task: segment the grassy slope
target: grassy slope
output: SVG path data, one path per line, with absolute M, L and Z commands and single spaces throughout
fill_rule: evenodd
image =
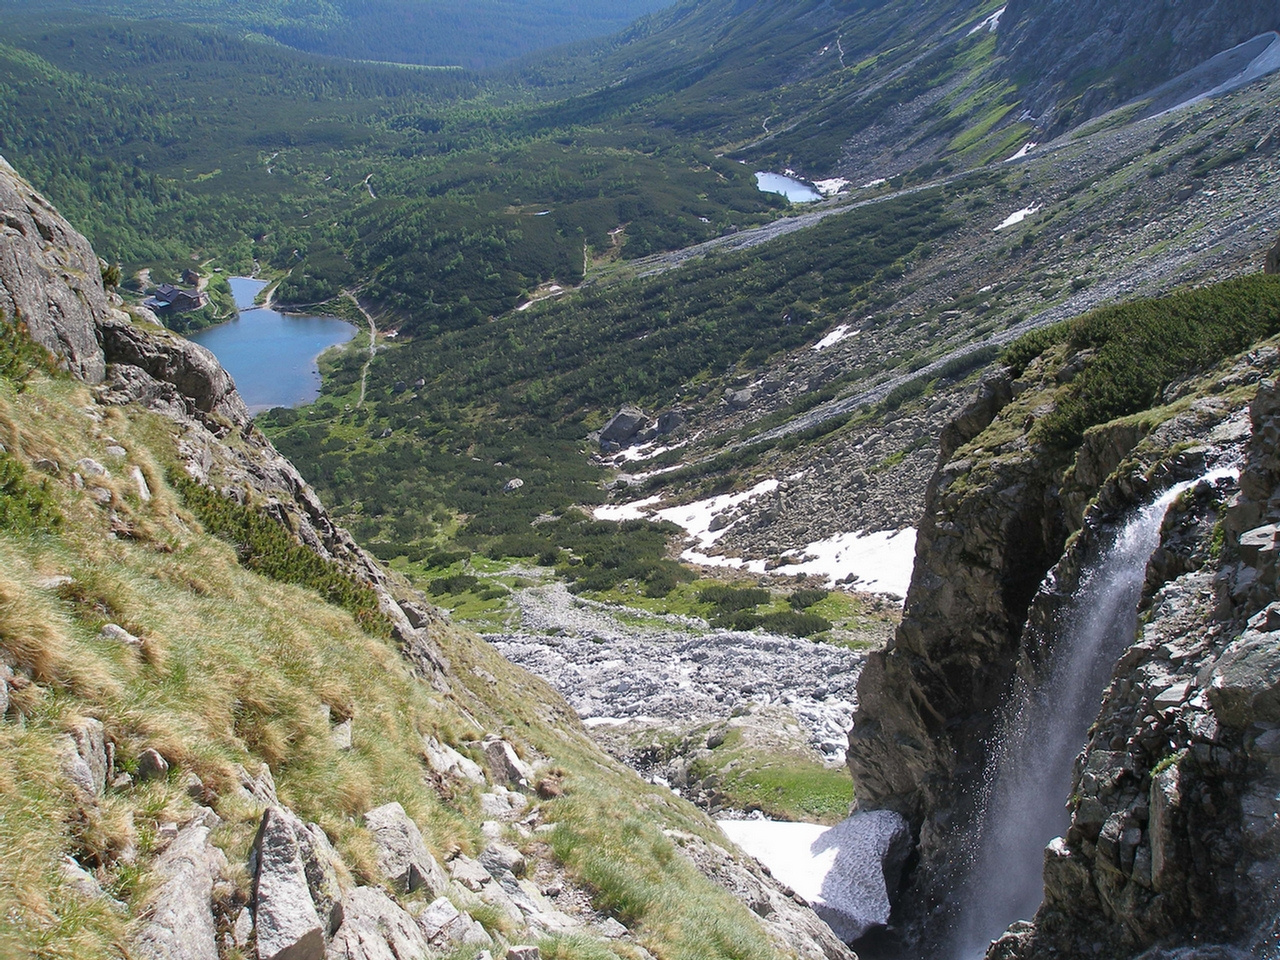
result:
M 270 581 L 241 567 L 231 546 L 205 534 L 164 479 L 178 431 L 169 421 L 123 408 L 96 408 L 84 386 L 39 376 L 20 393 L 12 380 L 0 380 L 0 441 L 24 466 L 42 456 L 66 465 L 90 455 L 111 466 L 115 538 L 108 512 L 68 484 L 69 465 L 45 486 L 63 519 L 53 531 L 28 522 L 0 532 L 0 652 L 20 673 L 10 712 L 0 730 L 0 913 L 0 954 L 85 958 L 116 955 L 130 922 L 104 904 L 81 901 L 57 873 L 61 855 L 71 853 L 136 913 L 150 889 L 146 866 L 161 824 L 192 809 L 182 782 L 192 772 L 217 793 L 233 785 L 236 764 L 270 763 L 282 801 L 325 828 L 359 880 L 375 878 L 371 847 L 357 817 L 375 804 L 397 798 L 420 823 L 438 855 L 480 846 L 478 801 L 471 792 L 437 793 L 423 777 L 420 738 L 426 733 L 463 747 L 483 731 L 495 731 L 546 757 L 564 773 L 565 795 L 543 804 L 543 819 L 560 824 L 553 843 L 571 871 L 659 957 L 766 957 L 772 949 L 744 908 L 694 873 L 661 832 L 666 825 L 714 836 L 714 827 L 688 805 L 644 783 L 596 751 L 559 697 L 467 634 L 450 630 L 441 638 L 461 677 L 455 693 L 442 697 L 416 680 L 390 643 L 362 631 L 349 615 L 307 590 Z M 81 715 L 101 718 L 125 768 L 143 747 L 155 746 L 174 763 L 167 780 L 108 791 L 97 812 L 85 818 L 75 809 L 57 772 L 54 737 Z M 215 836 L 234 863 L 244 863 L 258 814 L 226 793 L 216 805 L 225 822 Z M 124 446 L 146 477 L 154 499 L 142 501 L 124 465 L 104 452 L 111 440 Z M 338 717 L 354 717 L 354 749 L 342 754 L 332 745 L 325 705 Z M 98 638 L 104 622 L 117 622 L 144 639 L 138 651 Z M 560 945 L 571 955 L 609 956 L 597 946 Z M 39 489 L 39 475 L 27 469 L 24 489 Z M 133 845 L 141 855 L 134 864 L 123 853 Z M 5 486 L 6 503 L 20 486 Z

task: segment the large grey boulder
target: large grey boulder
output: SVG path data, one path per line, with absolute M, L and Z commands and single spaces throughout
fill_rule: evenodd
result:
M 534 769 L 521 759 L 510 743 L 496 736 L 488 736 L 483 743 L 484 754 L 495 782 L 513 787 L 528 787 L 534 778 Z
M 209 827 L 194 824 L 182 829 L 156 862 L 154 869 L 159 885 L 149 912 L 150 917 L 135 938 L 130 955 L 138 960 L 219 960 L 215 923 L 212 908 L 212 894 L 215 878 L 226 872 L 226 861 L 223 853 L 209 842 Z
M 378 864 L 384 875 L 399 889 L 407 893 L 422 889 L 432 896 L 437 896 L 444 892 L 448 884 L 447 877 L 427 848 L 420 831 L 398 802 L 392 802 L 369 811 L 365 816 L 365 824 L 373 836 L 378 849 Z
M 420 960 L 430 952 L 427 940 L 415 920 L 381 890 L 371 887 L 359 887 L 349 892 L 343 902 L 344 920 L 325 953 L 326 960 Z
M 619 444 L 624 444 L 637 434 L 647 420 L 646 416 L 639 408 L 632 406 L 623 406 L 605 426 L 599 433 L 599 441 L 601 445 L 611 442 Z
M 33 339 L 51 352 L 74 375 L 90 383 L 99 383 L 105 375 L 105 358 L 96 334 L 97 324 L 108 316 L 112 310 L 101 281 L 100 264 L 88 242 L 4 160 L 0 157 L 0 311 L 8 324 L 18 320 L 26 324 Z
M 325 953 L 324 928 L 313 901 L 305 870 L 299 837 L 306 829 L 297 817 L 279 807 L 271 807 L 264 813 L 255 844 L 256 873 L 254 883 L 255 924 L 258 960 L 320 960 Z

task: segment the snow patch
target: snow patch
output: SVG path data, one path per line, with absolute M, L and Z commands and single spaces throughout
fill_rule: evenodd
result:
M 888 925 L 890 909 L 889 891 L 895 887 L 909 846 L 909 826 L 899 814 L 885 810 L 858 812 L 829 829 L 820 825 L 776 822 L 765 820 L 719 821 L 718 825 L 728 837 L 767 866 L 774 877 L 800 894 L 841 939 L 851 943 L 871 930 Z
M 612 462 L 616 464 L 631 461 L 638 461 L 652 459 L 668 452 L 681 448 L 691 441 L 685 440 L 678 443 L 664 446 L 654 446 L 654 442 L 629 447 L 614 455 Z
M 841 178 L 829 178 L 831 179 L 819 180 L 813 182 L 814 187 L 824 196 L 828 197 L 835 196 L 848 187 L 851 183 L 847 179 Z
M 694 539 L 700 547 L 705 547 L 715 542 L 732 523 L 714 532 L 710 530 L 714 517 L 750 499 L 772 492 L 780 485 L 777 479 L 766 479 L 743 493 L 722 495 L 683 505 L 657 511 L 656 516 L 682 527 L 690 537 Z
M 814 344 L 812 349 L 816 351 L 821 351 L 834 345 L 853 333 L 857 333 L 859 331 L 851 331 L 849 324 L 840 324 L 816 343 Z
M 830 829 L 820 824 L 751 820 L 718 821 L 718 825 L 728 838 L 746 852 L 768 867 L 774 877 L 811 903 L 823 902 L 822 893 L 823 883 L 834 865 L 838 850 L 833 847 L 814 854 L 818 839 Z
M 916 530 L 910 528 L 900 531 L 885 531 L 867 534 L 859 532 L 843 533 L 827 539 L 813 542 L 801 550 L 787 551 L 784 556 L 801 556 L 802 562 L 781 568 L 784 572 L 808 574 L 825 577 L 832 582 L 854 576 L 853 585 L 861 590 L 905 596 L 909 586 L 915 558 Z
M 1271 43 L 1239 73 L 1224 82 L 1161 113 L 1160 116 L 1183 108 L 1204 100 L 1227 93 L 1255 80 L 1280 70 L 1280 32 L 1274 33 Z M 1251 43 L 1259 38 L 1244 42 Z
M 1028 141 L 1015 153 L 1003 161 L 1007 163 L 1021 159 L 1027 156 L 1029 152 L 1037 147 L 1039 143 L 1032 141 Z
M 657 504 L 661 499 L 661 495 L 654 495 L 647 498 L 623 504 L 613 504 L 597 506 L 593 511 L 594 519 L 620 522 L 633 519 L 644 519 L 651 513 L 647 508 Z
M 884 185 L 888 182 L 886 178 L 876 178 L 862 185 L 859 189 L 870 189 Z
M 1002 230 L 1020 223 L 1028 217 L 1038 212 L 1042 208 L 1038 205 L 1034 205 L 1014 212 L 1007 217 L 997 226 L 993 228 L 993 232 Z
M 998 29 L 1001 18 L 1005 11 L 1006 7 L 1001 7 L 969 30 L 967 35 L 971 35 L 985 29 L 994 34 Z

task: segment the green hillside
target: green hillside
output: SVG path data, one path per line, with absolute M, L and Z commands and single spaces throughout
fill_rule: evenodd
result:
M 662 6 L 666 0 L 450 0 L 328 0 L 302 5 L 275 0 L 255 0 L 231 4 L 201 0 L 180 0 L 158 9 L 154 3 L 138 0 L 106 3 L 101 0 L 62 0 L 38 5 L 42 11 L 69 11 L 140 20 L 157 20 L 222 28 L 235 34 L 255 36 L 306 52 L 347 59 L 473 68 L 495 65 L 534 51 L 619 31 L 636 19 Z

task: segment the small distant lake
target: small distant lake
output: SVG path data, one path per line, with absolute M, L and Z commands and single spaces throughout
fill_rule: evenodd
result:
M 814 202 L 823 199 L 823 195 L 811 186 L 796 179 L 780 174 L 758 171 L 755 175 L 758 187 L 760 191 L 782 194 L 790 201 L 796 203 Z
M 191 335 L 190 339 L 208 348 L 232 375 L 239 391 L 250 411 L 255 413 L 278 406 L 293 407 L 313 401 L 318 397 L 321 383 L 317 362 L 319 355 L 331 347 L 347 343 L 356 334 L 356 328 L 344 321 L 331 317 L 284 314 L 254 305 L 254 299 L 266 285 L 265 281 L 233 276 L 229 280 L 235 303 L 241 314 L 237 318 Z

